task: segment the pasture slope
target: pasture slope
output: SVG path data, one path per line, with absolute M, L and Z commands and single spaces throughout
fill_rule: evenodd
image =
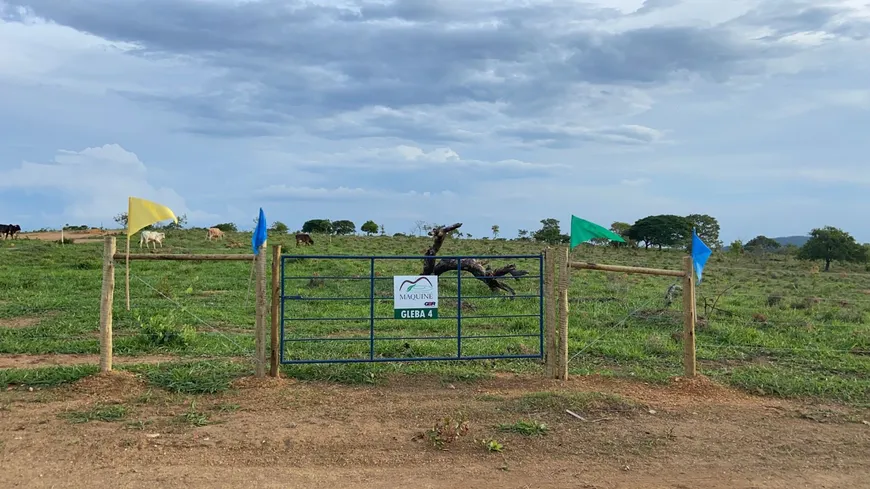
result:
M 0 243 L 0 448 L 0 487 L 51 487 L 456 487 L 715 488 L 866 487 L 870 474 L 870 274 L 862 267 L 836 265 L 828 274 L 787 257 L 712 257 L 697 292 L 699 321 L 697 338 L 700 379 L 680 379 L 680 300 L 665 301 L 669 278 L 586 272 L 572 272 L 568 382 L 544 380 L 539 363 L 523 360 L 509 361 L 283 366 L 281 379 L 252 379 L 253 290 L 249 263 L 132 262 L 132 311 L 123 308 L 123 273 L 118 274 L 114 316 L 116 372 L 97 375 L 101 243 L 90 240 L 65 246 L 24 234 L 20 240 Z M 282 243 L 288 254 L 419 254 L 429 243 L 424 238 L 315 237 L 316 246 L 296 248 L 290 236 L 269 238 Z M 572 259 L 626 265 L 679 268 L 681 253 L 581 248 L 573 251 Z M 230 233 L 224 241 L 206 242 L 204 232 L 169 231 L 163 252 L 247 252 L 251 234 Z M 530 242 L 449 239 L 441 254 L 538 254 L 543 245 Z M 288 275 L 363 275 L 364 263 L 297 260 L 288 263 Z M 530 310 L 524 299 L 480 298 L 461 306 L 475 316 Z M 356 294 L 353 283 L 310 278 L 294 286 L 308 295 L 344 297 Z M 360 333 L 360 324 L 313 321 L 290 332 L 323 336 Z M 288 346 L 286 355 L 358 356 L 355 349 L 314 343 L 310 347 Z M 423 341 L 400 345 L 385 344 L 379 354 L 436 354 L 448 346 Z M 481 319 L 468 327 L 496 333 L 526 331 L 531 326 L 520 319 L 500 321 Z M 326 301 L 328 306 L 304 309 L 305 315 L 342 316 L 359 313 L 346 301 Z M 393 323 L 385 319 L 382 332 L 437 332 L 440 322 Z M 535 344 L 493 338 L 475 348 L 512 352 L 534 350 Z M 419 261 L 378 264 L 380 276 L 418 273 Z M 467 430 L 430 431 L 446 418 L 467 420 Z M 467 294 L 489 295 L 484 285 L 469 281 Z M 522 280 L 509 282 L 522 295 L 531 286 Z M 451 287 L 456 274 L 443 275 L 444 287 Z M 457 305 L 446 302 L 439 313 L 446 315 Z M 444 440 L 442 451 L 432 441 Z

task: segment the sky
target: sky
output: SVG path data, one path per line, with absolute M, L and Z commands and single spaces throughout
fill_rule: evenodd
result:
M 307 219 L 375 220 L 389 233 L 410 233 L 418 220 L 444 224 L 462 221 L 464 232 L 486 237 L 497 224 L 504 238 L 541 228 L 541 219 L 557 218 L 567 233 L 572 214 L 606 226 L 657 214 L 709 214 L 719 219 L 722 241 L 804 234 L 827 224 L 845 229 L 862 242 L 870 242 L 868 136 L 870 117 L 870 8 L 864 1 L 497 0 L 147 0 L 0 0 L 0 222 L 21 224 L 23 230 L 81 224 L 109 226 L 131 196 L 157 201 L 201 227 L 229 221 L 250 230 L 261 206 L 269 222 L 279 220 L 298 230 Z

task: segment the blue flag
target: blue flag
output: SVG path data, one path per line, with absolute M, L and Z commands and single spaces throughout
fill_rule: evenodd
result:
M 262 208 L 260 208 L 258 221 L 252 237 L 253 254 L 258 254 L 260 246 L 266 242 L 267 238 L 267 225 L 264 213 Z
M 693 227 L 692 236 L 691 256 L 692 257 L 695 275 L 697 276 L 697 283 L 700 284 L 702 277 L 702 271 L 707 261 L 711 254 L 711 250 L 698 236 Z

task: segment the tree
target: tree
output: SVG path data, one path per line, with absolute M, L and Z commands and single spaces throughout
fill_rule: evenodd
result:
M 500 229 L 501 228 L 497 225 L 493 225 L 491 228 L 493 235 L 493 237 L 497 239 L 499 235 Z
M 164 225 L 156 224 L 155 227 L 170 230 L 182 229 L 187 223 L 187 219 L 186 212 L 177 216 L 178 221 L 177 225 L 174 221 L 170 221 Z
M 681 245 L 687 246 L 690 240 L 692 225 L 686 218 L 674 215 L 656 215 L 643 218 L 635 222 L 626 233 L 628 237 L 638 242 L 642 241 L 647 249 L 652 245 L 660 248 Z
M 778 249 L 781 245 L 775 240 L 762 235 L 759 235 L 745 243 L 744 249 L 751 252 L 769 252 Z
M 636 247 L 637 245 L 636 241 L 629 238 L 627 234 L 629 229 L 631 228 L 631 224 L 617 221 L 611 224 L 610 231 L 624 238 L 626 242 L 622 242 L 606 240 L 608 242 L 602 244 L 608 244 L 613 247 L 623 247 L 627 246 Z
M 416 233 L 419 237 L 421 235 L 423 231 L 426 224 L 426 222 L 422 220 L 417 220 L 414 222 L 414 226 L 412 229 L 412 234 Z
M 274 221 L 272 225 L 269 230 L 275 233 L 280 234 L 285 234 L 289 231 L 289 227 L 284 223 L 280 221 Z
M 367 235 L 371 235 L 379 231 L 379 226 L 372 220 L 368 220 L 362 225 L 361 230 L 367 234 Z
M 718 222 L 714 217 L 704 214 L 692 214 L 685 217 L 695 229 L 698 237 L 712 248 L 716 249 L 722 247 L 721 241 L 719 240 L 720 226 Z
M 237 226 L 233 223 L 220 223 L 222 224 L 217 224 L 211 227 L 214 227 L 224 232 L 237 232 Z
M 386 235 L 384 226 L 382 223 L 379 227 L 379 233 L 381 236 L 385 236 Z
M 542 228 L 533 233 L 533 238 L 537 241 L 545 242 L 549 244 L 567 243 L 571 240 L 569 235 L 562 234 L 560 228 L 558 219 L 549 218 L 541 220 Z
M 810 233 L 810 239 L 801 247 L 796 258 L 804 260 L 825 260 L 825 266 L 824 271 L 829 271 L 831 262 L 835 260 L 846 262 L 866 262 L 868 256 L 866 248 L 858 243 L 850 234 L 832 226 L 826 226 L 822 228 L 815 228 Z
M 305 222 L 302 228 L 302 232 L 307 233 L 332 234 L 332 223 L 327 219 L 313 219 Z
M 355 223 L 349 220 L 339 220 L 331 223 L 332 225 L 332 232 L 337 235 L 348 235 L 356 233 L 356 228 Z
M 163 229 L 181 229 L 187 222 L 187 218 L 186 214 L 177 215 L 178 221 L 178 225 L 174 221 L 170 221 L 166 224 L 162 226 L 158 223 L 144 227 L 142 230 Z M 125 211 L 114 216 L 113 220 L 124 228 L 127 228 L 128 222 L 128 214 Z
M 621 236 L 625 238 L 628 231 L 631 227 L 631 224 L 623 222 L 617 222 L 612 223 L 610 227 L 610 231 Z
M 518 239 L 522 241 L 524 241 L 528 240 L 529 231 L 524 229 L 519 229 L 518 232 Z

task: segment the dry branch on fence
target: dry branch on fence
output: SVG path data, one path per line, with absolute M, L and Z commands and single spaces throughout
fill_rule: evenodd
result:
M 452 232 L 461 227 L 462 223 L 456 223 L 449 226 L 440 226 L 431 230 L 428 234 L 434 238 L 433 244 L 426 250 L 425 255 L 422 275 L 434 275 L 439 276 L 446 272 L 460 270 L 468 272 L 486 284 L 492 291 L 503 290 L 512 295 L 516 295 L 514 289 L 499 280 L 509 275 L 518 281 L 520 276 L 527 275 L 529 271 L 517 270 L 515 264 L 509 264 L 492 270 L 487 263 L 471 258 L 464 258 L 460 260 L 449 258 L 436 262 L 435 257 L 446 239 Z

